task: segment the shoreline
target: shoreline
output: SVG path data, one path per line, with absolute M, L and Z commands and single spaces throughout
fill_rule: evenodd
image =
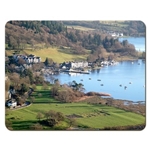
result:
M 86 94 L 84 95 L 88 97 L 89 95 L 89 97 L 92 96 L 100 96 L 100 97 L 105 99 L 109 98 L 107 99 L 120 100 L 126 102 L 133 103 L 137 103 L 135 104 L 139 103 L 141 104 L 141 103 L 145 104 L 146 102 L 146 100 L 142 100 L 136 101 L 130 99 L 126 99 L 114 98 L 111 96 L 111 94 L 104 92 L 106 93 L 102 92 L 97 92 L 91 91 L 83 94 Z
M 100 96 L 88 96 L 86 95 L 84 96 L 79 99 L 73 102 L 86 102 L 90 104 L 97 105 L 106 105 L 114 107 L 125 110 L 126 111 L 130 111 L 135 113 L 140 114 L 144 116 L 146 116 L 146 101 L 132 102 L 134 101 L 126 100 L 119 99 L 109 98 L 103 98 Z M 145 103 L 142 103 L 143 102 Z

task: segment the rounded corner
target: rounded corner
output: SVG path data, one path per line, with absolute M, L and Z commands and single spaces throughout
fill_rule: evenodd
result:
M 13 131 L 13 129 L 11 125 L 9 125 L 9 122 L 7 125 L 7 120 L 5 120 L 5 128 L 9 131 Z
M 12 21 L 13 20 L 9 20 L 5 23 L 5 27 L 6 29 L 6 25 Z
M 143 125 L 140 131 L 144 131 L 146 129 L 146 125 L 147 124 Z
M 144 21 L 140 20 L 138 21 L 141 22 L 143 25 L 144 23 L 145 29 L 146 31 L 146 25 Z

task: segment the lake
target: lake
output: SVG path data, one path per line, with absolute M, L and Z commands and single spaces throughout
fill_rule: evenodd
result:
M 145 47 L 146 40 L 145 42 L 145 37 L 123 37 L 119 38 L 119 41 L 122 42 L 124 40 L 128 40 L 128 42 L 134 45 L 136 50 L 137 50 L 140 51 L 138 50 L 143 51 L 147 51 L 145 49 L 146 45 Z
M 111 66 L 103 67 L 100 69 L 91 71 L 90 74 L 83 74 L 71 73 L 69 74 L 65 73 L 61 73 L 53 76 L 58 79 L 61 83 L 62 84 L 72 82 L 74 79 L 77 83 L 81 83 L 84 85 L 85 91 L 86 92 L 93 91 L 98 92 L 102 92 L 111 94 L 112 97 L 116 99 L 129 100 L 136 102 L 139 101 L 145 101 L 146 96 L 145 91 L 146 93 L 145 86 L 146 88 L 145 72 L 146 68 L 145 67 L 145 61 L 140 60 L 137 60 L 133 61 L 127 61 L 119 62 L 119 64 Z M 136 49 L 142 51 L 146 51 L 145 48 L 145 38 L 143 37 L 123 37 L 118 39 L 120 40 L 118 41 L 128 40 L 128 42 L 134 45 Z M 47 81 L 50 78 L 46 78 Z M 91 78 L 91 80 L 88 79 Z M 103 84 L 103 86 L 100 85 Z M 100 80 L 102 81 L 97 81 Z M 124 87 L 126 86 L 127 88 Z
M 53 76 L 58 79 L 61 83 L 62 84 L 72 82 L 74 79 L 77 83 L 81 83 L 84 85 L 85 91 L 86 92 L 92 91 L 99 92 L 110 93 L 113 98 L 118 99 L 127 100 L 131 100 L 135 102 L 138 101 L 145 101 L 145 86 L 146 88 L 145 81 L 145 61 L 140 60 L 137 60 L 133 61 L 127 61 L 119 62 L 119 64 L 102 67 L 101 69 L 93 70 L 89 74 L 71 73 L 61 73 Z M 50 78 L 46 78 L 47 81 Z M 125 86 L 127 87 L 125 90 Z M 103 86 L 100 85 L 103 84 Z M 97 80 L 102 80 L 100 81 Z

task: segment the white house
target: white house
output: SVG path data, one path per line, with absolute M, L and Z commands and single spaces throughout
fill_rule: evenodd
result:
M 15 59 L 16 63 L 19 59 L 20 58 L 24 59 L 27 64 L 34 63 L 40 63 L 41 62 L 41 58 L 39 57 L 35 57 L 37 56 L 31 54 L 27 56 L 25 55 L 14 55 L 13 58 Z
M 116 37 L 123 36 L 123 33 L 115 32 L 111 32 L 109 33 L 112 37 Z
M 17 105 L 17 101 L 13 100 L 10 100 L 6 102 L 6 106 L 11 107 L 16 107 Z
M 119 36 L 123 36 L 123 32 L 122 34 L 121 32 Z
M 80 61 L 82 62 L 71 62 L 71 68 L 83 68 L 88 67 L 88 62 L 84 61 Z

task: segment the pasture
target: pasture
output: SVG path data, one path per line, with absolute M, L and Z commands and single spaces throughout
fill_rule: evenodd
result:
M 30 130 L 30 126 L 38 122 L 38 120 L 36 117 L 39 112 L 44 115 L 44 113 L 50 110 L 54 110 L 54 111 L 63 113 L 66 117 L 69 116 L 74 116 L 74 118 L 76 122 L 76 127 L 80 129 L 98 129 L 102 130 L 107 127 L 129 126 L 139 125 L 140 124 L 145 124 L 145 117 L 141 115 L 129 111 L 121 110 L 121 109 L 105 105 L 99 104 L 90 104 L 86 102 L 70 103 L 61 103 L 54 99 L 50 96 L 50 91 L 48 90 L 41 90 L 39 86 L 37 90 L 33 95 L 35 99 L 32 104 L 31 106 L 24 108 L 16 110 L 7 110 L 6 113 L 6 120 L 9 120 L 12 124 L 13 131 L 14 130 Z M 44 126 L 42 130 L 66 130 L 70 127 L 67 121 L 63 121 L 56 126 L 52 128 Z
M 50 48 L 45 49 L 47 48 L 44 49 L 31 51 L 32 50 L 25 50 L 23 51 L 27 54 L 31 54 L 32 53 L 33 55 L 40 56 L 42 60 L 42 62 L 44 62 L 46 58 L 46 57 L 51 58 L 52 58 L 54 62 L 61 63 L 65 61 L 80 60 L 86 60 L 87 55 L 78 55 L 65 53 L 61 51 L 58 51 L 60 50 L 56 47 L 48 47 Z
M 44 62 L 47 56 L 47 58 L 52 58 L 54 62 L 61 63 L 65 61 L 81 60 L 86 60 L 88 55 L 91 52 L 87 50 L 87 54 L 83 55 L 79 55 L 75 54 L 72 53 L 72 50 L 65 50 L 55 47 L 51 47 L 47 48 L 44 48 L 36 50 L 28 49 L 27 49 L 20 51 L 20 54 L 24 54 L 27 55 L 31 54 L 41 57 L 41 61 Z M 6 50 L 7 57 L 8 56 L 12 56 L 15 50 Z
M 90 28 L 82 26 L 72 25 L 67 25 L 67 28 L 73 28 L 78 30 L 85 31 L 96 30 L 94 28 Z

